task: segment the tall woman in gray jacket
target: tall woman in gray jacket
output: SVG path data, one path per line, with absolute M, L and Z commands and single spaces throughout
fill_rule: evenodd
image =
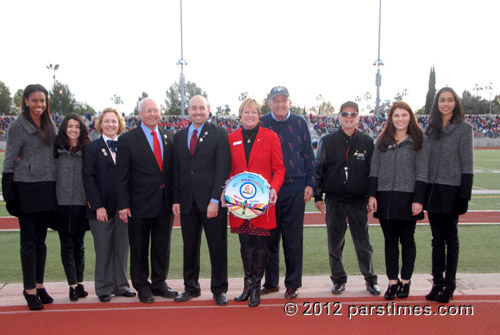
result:
M 58 230 L 61 248 L 61 258 L 69 286 L 69 299 L 75 301 L 88 295 L 83 286 L 84 264 L 84 241 L 85 233 L 89 226 L 86 216 L 86 199 L 82 176 L 82 154 L 84 145 L 89 142 L 88 131 L 86 126 L 77 114 L 69 114 L 63 119 L 57 135 L 55 144 L 56 180 L 56 190 L 58 207 L 56 214 L 56 224 L 54 228 Z
M 396 295 L 400 298 L 408 298 L 416 254 L 416 248 L 414 236 L 416 221 L 423 218 L 423 204 L 425 195 L 428 167 L 428 158 L 429 150 L 428 143 L 409 105 L 401 101 L 393 104 L 388 114 L 387 120 L 383 130 L 378 139 L 372 158 L 369 179 L 369 208 L 379 220 L 384 234 L 385 242 L 385 257 L 386 271 L 389 281 L 389 285 L 384 297 L 392 301 Z M 402 261 L 401 272 L 401 282 L 399 278 L 399 241 L 401 245 Z
M 447 86 L 437 92 L 434 100 L 426 133 L 429 137 L 430 151 L 429 181 L 425 203 L 433 236 L 432 243 L 432 265 L 433 287 L 425 299 L 447 303 L 452 297 L 456 286 L 455 282 L 458 263 L 459 246 L 458 231 L 458 216 L 466 212 L 471 195 L 473 178 L 473 149 L 472 126 L 465 119 L 464 113 L 458 96 L 454 90 Z
M 55 133 L 55 127 L 49 112 L 49 104 L 48 91 L 42 86 L 38 84 L 26 86 L 23 93 L 22 104 L 22 113 L 9 126 L 7 144 L 3 169 L 2 182 L 3 196 L 10 214 L 19 217 L 21 250 L 21 260 L 24 288 L 23 294 L 31 310 L 38 310 L 43 308 L 45 304 L 52 303 L 53 299 L 48 295 L 43 285 L 46 254 L 46 248 L 45 241 L 48 223 L 52 221 L 56 207 L 55 178 L 55 168 L 53 152 Z

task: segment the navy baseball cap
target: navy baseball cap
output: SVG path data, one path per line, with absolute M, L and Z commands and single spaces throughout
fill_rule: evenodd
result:
M 288 97 L 289 97 L 289 93 L 286 87 L 282 86 L 277 86 L 272 88 L 269 94 L 269 98 L 267 99 L 271 100 L 275 97 L 279 95 L 284 95 Z

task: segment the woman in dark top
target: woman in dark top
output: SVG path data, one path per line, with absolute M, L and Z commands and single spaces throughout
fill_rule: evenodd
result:
M 444 87 L 436 93 L 429 120 L 429 125 L 426 130 L 430 145 L 430 160 L 427 192 L 425 204 L 432 232 L 432 266 L 433 286 L 431 292 L 426 296 L 427 300 L 437 301 L 446 303 L 452 298 L 456 285 L 456 275 L 458 263 L 459 246 L 458 229 L 458 216 L 467 212 L 472 190 L 473 174 L 473 147 L 472 126 L 466 121 L 460 100 L 455 91 L 448 87 Z
M 400 299 L 409 297 L 411 281 L 416 255 L 416 247 L 414 237 L 416 222 L 424 217 L 422 212 L 426 186 L 428 167 L 428 158 L 429 148 L 425 137 L 409 105 L 401 101 L 393 104 L 388 114 L 387 120 L 383 130 L 378 139 L 372 158 L 369 179 L 369 208 L 379 220 L 383 231 L 385 242 L 385 257 L 386 271 L 389 281 L 389 286 L 384 295 L 385 299 L 393 300 L 397 295 Z M 399 271 L 399 243 L 401 243 L 402 264 L 401 269 L 401 282 L 398 277 Z
M 79 116 L 74 114 L 69 114 L 63 119 L 57 135 L 55 144 L 56 180 L 56 190 L 58 206 L 56 214 L 56 223 L 53 228 L 58 231 L 61 245 L 61 257 L 69 286 L 69 299 L 75 301 L 88 295 L 83 286 L 84 266 L 84 243 L 85 231 L 89 229 L 85 206 L 86 200 L 82 176 L 82 158 L 84 145 L 89 142 L 88 129 Z
M 46 255 L 46 247 L 45 242 L 48 224 L 53 221 L 55 209 L 57 205 L 55 187 L 55 168 L 53 150 L 55 135 L 55 126 L 50 116 L 48 91 L 42 86 L 37 83 L 26 87 L 23 93 L 21 114 L 9 125 L 2 179 L 3 196 L 9 213 L 19 217 L 21 249 L 21 260 L 24 289 L 23 294 L 31 310 L 43 309 L 44 304 L 52 303 L 53 299 L 48 295 L 43 285 Z
M 232 167 L 230 177 L 246 171 L 260 174 L 270 183 L 270 204 L 268 212 L 251 220 L 246 220 L 230 215 L 231 232 L 239 234 L 240 249 L 244 270 L 244 289 L 241 295 L 235 298 L 236 301 L 244 301 L 250 298 L 249 307 L 257 307 L 260 303 L 260 285 L 266 264 L 268 252 L 267 247 L 267 240 L 271 230 L 276 227 L 275 205 L 278 197 L 278 193 L 284 180 L 285 172 L 282 156 L 281 143 L 276 133 L 268 129 L 259 126 L 261 111 L 259 103 L 255 99 L 247 98 L 242 103 L 239 110 L 239 118 L 243 127 L 228 135 L 231 152 Z M 225 206 L 224 193 L 220 199 Z

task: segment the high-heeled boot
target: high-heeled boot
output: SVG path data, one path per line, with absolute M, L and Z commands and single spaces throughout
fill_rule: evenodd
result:
M 45 288 L 37 288 L 37 295 L 40 301 L 44 304 L 49 304 L 53 302 L 53 298 L 48 294 Z
M 451 300 L 453 299 L 453 294 L 456 288 L 456 285 L 454 284 L 446 284 L 443 289 L 438 295 L 436 300 L 439 302 L 443 303 L 447 303 Z
M 268 251 L 267 249 L 263 250 L 254 250 L 252 257 L 252 286 L 249 299 L 249 307 L 257 307 L 260 303 L 260 292 L 261 280 L 263 276 L 267 261 Z
M 241 250 L 241 254 L 244 271 L 244 287 L 243 291 L 239 296 L 234 298 L 235 301 L 245 301 L 249 298 L 252 286 L 252 272 L 251 274 L 252 260 L 253 248 L 246 248 Z
M 431 291 L 425 296 L 426 300 L 433 301 L 437 301 L 437 298 L 443 288 L 443 278 L 441 277 L 434 277 L 433 280 L 433 285 Z
M 394 300 L 399 289 L 402 284 L 398 278 L 398 282 L 395 284 L 390 285 L 389 283 L 388 288 L 384 295 L 384 298 L 388 300 Z
M 77 284 L 76 290 L 78 294 L 78 297 L 81 298 L 86 297 L 88 296 L 88 292 L 86 291 L 85 290 L 83 285 L 81 284 Z
M 400 298 L 408 298 L 410 291 L 411 281 L 407 282 L 409 283 L 401 283 L 397 292 L 397 297 Z
M 23 291 L 23 295 L 25 298 L 27 303 L 30 310 L 40 310 L 44 308 L 44 307 L 43 303 L 40 300 L 37 294 L 28 294 L 24 289 Z

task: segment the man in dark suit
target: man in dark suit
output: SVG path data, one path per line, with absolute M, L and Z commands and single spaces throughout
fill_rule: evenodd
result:
M 175 134 L 174 185 L 174 203 L 172 209 L 175 215 L 180 215 L 184 247 L 183 251 L 184 259 L 183 269 L 185 290 L 173 300 L 182 303 L 200 295 L 199 275 L 200 267 L 200 248 L 202 227 L 204 228 L 210 255 L 212 271 L 211 282 L 211 289 L 216 305 L 227 305 L 226 293 L 228 285 L 227 270 L 227 209 L 220 207 L 220 197 L 231 168 L 230 150 L 226 131 L 222 128 L 207 121 L 210 112 L 207 100 L 202 96 L 198 95 L 190 98 L 188 111 L 191 121 L 190 126 Z
M 139 300 L 144 303 L 154 303 L 154 294 L 167 298 L 173 298 L 177 296 L 177 292 L 168 287 L 165 281 L 168 274 L 170 255 L 170 242 L 173 219 L 171 214 L 172 198 L 173 150 L 173 133 L 157 126 L 160 121 L 160 110 L 157 103 L 152 98 L 144 98 L 139 104 L 139 116 L 142 122 L 138 127 L 121 136 L 118 142 L 116 189 L 120 219 L 128 224 L 128 228 L 131 258 L 131 264 L 130 268 L 132 284 L 138 292 Z M 151 282 L 148 281 L 149 273 L 149 242 L 151 238 Z

